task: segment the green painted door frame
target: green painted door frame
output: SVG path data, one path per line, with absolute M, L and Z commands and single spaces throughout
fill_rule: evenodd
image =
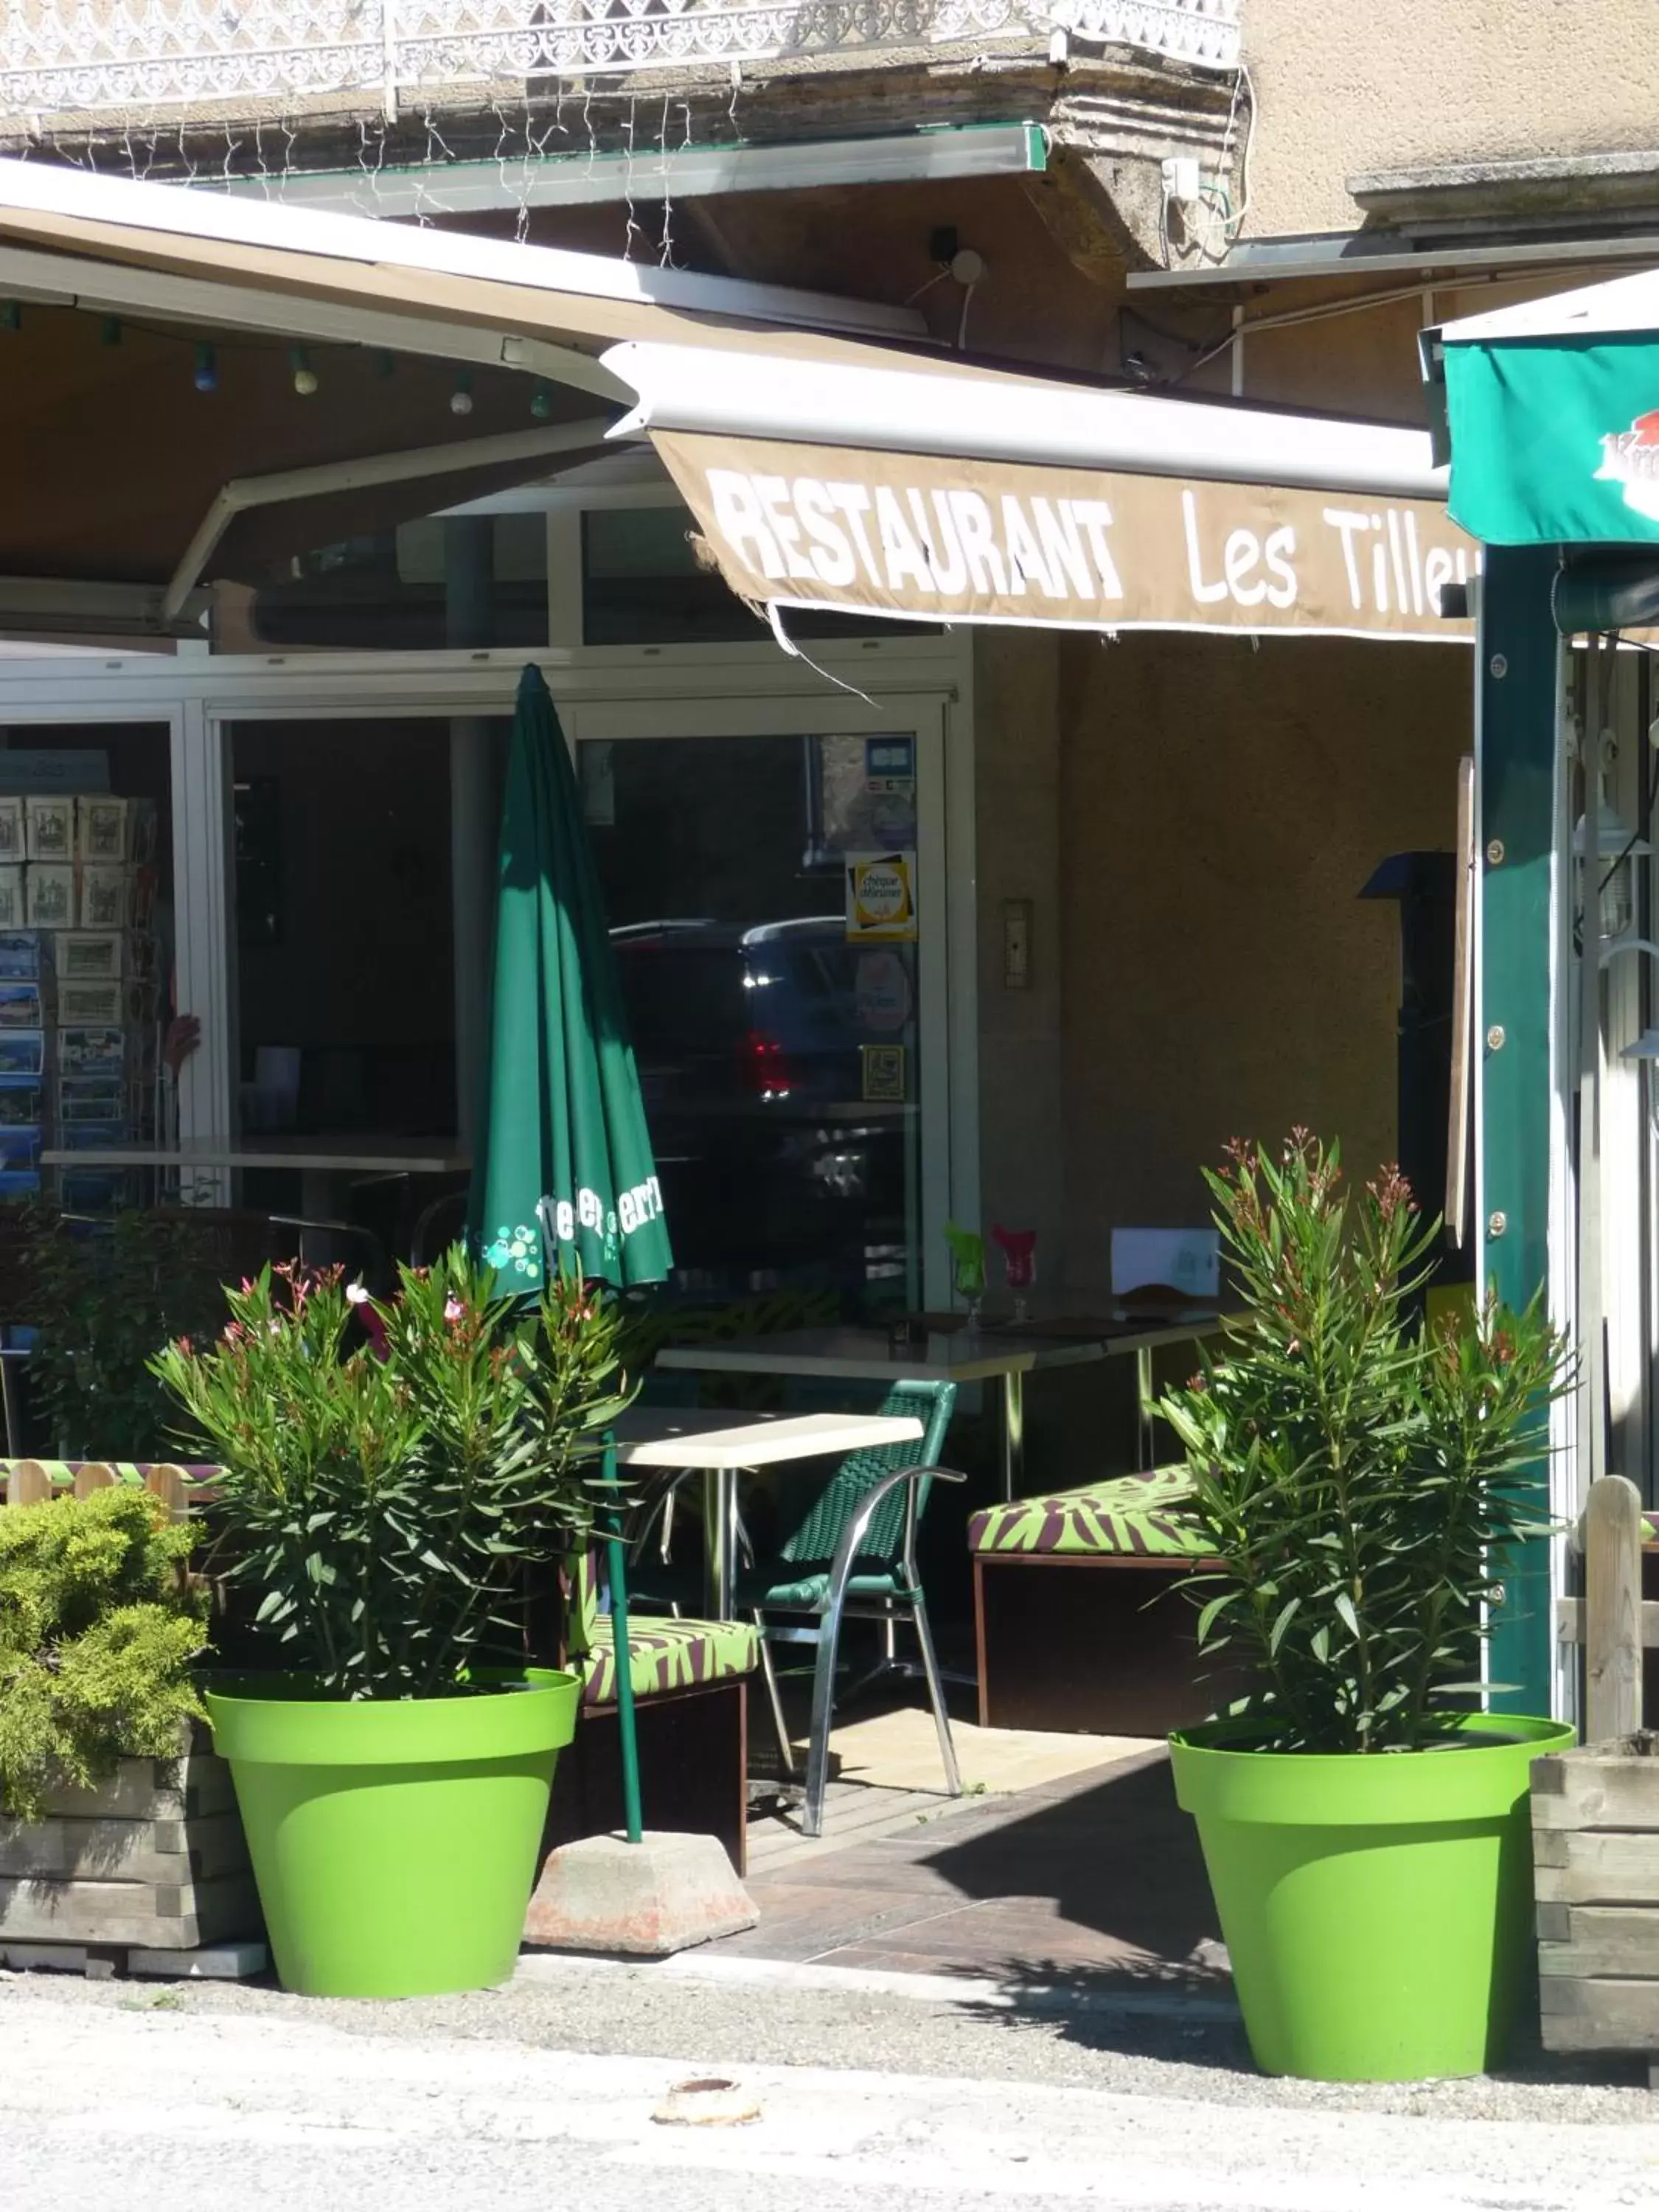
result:
M 1477 637 L 1477 757 L 1481 933 L 1477 1035 L 1482 1061 L 1479 1109 L 1478 1277 L 1510 1305 L 1522 1306 L 1548 1279 L 1552 1163 L 1555 884 L 1562 856 L 1556 854 L 1560 642 L 1550 602 L 1558 556 L 1553 546 L 1486 549 Z M 1546 1715 L 1551 1711 L 1553 1672 L 1549 1540 L 1530 1540 L 1510 1562 L 1489 1656 L 1494 1708 Z M 1549 1466 L 1540 1460 L 1535 1470 L 1540 1520 L 1550 1505 Z

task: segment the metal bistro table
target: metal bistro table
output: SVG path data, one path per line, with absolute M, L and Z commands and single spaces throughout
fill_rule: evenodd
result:
M 1143 1462 L 1149 1454 L 1152 1353 L 1165 1346 L 1205 1336 L 1219 1326 L 1216 1313 L 1203 1309 L 1171 1316 L 1060 1318 L 987 1328 L 930 1329 L 923 1340 L 895 1350 L 883 1331 L 855 1328 L 797 1330 L 693 1346 L 665 1346 L 655 1356 L 659 1368 L 870 1381 L 895 1380 L 1000 1381 L 1001 1385 L 1000 1467 L 1003 1495 L 1009 1500 L 1021 1494 L 1024 1476 L 1024 1378 L 1032 1371 L 1094 1363 L 1115 1356 L 1133 1354 L 1137 1360 L 1138 1456 Z
M 697 1472 L 703 1479 L 705 1509 L 705 1601 L 710 1620 L 732 1619 L 738 1472 L 811 1457 L 832 1456 L 919 1438 L 925 1433 L 921 1420 L 910 1416 L 818 1413 L 795 1415 L 670 1410 L 634 1406 L 614 1424 L 617 1462 L 623 1466 Z
M 344 1176 L 416 1175 L 444 1176 L 467 1172 L 471 1165 L 471 1149 L 452 1138 L 409 1139 L 365 1135 L 247 1135 L 169 1143 L 109 1145 L 87 1148 L 51 1147 L 39 1154 L 42 1167 L 171 1170 L 179 1172 L 182 1184 L 193 1169 L 204 1176 L 240 1170 L 282 1170 L 297 1172 L 301 1179 L 301 1210 L 308 1215 L 324 1215 L 333 1211 L 335 1179 Z

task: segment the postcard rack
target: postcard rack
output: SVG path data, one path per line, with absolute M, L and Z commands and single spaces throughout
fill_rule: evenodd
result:
M 23 1197 L 41 1190 L 43 1149 L 99 1152 L 155 1138 L 161 954 L 156 928 L 155 811 L 153 803 L 102 793 L 0 796 L 0 1196 Z M 102 1161 L 57 1170 L 57 1196 L 69 1212 L 109 1212 L 132 1200 L 131 1171 Z

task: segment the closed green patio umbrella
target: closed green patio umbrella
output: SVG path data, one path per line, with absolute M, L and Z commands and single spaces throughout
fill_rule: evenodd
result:
M 502 813 L 492 997 L 469 1210 L 469 1237 L 510 1291 L 539 1293 L 550 1271 L 564 1267 L 623 1289 L 665 1279 L 672 1266 L 671 1250 L 613 951 L 570 757 L 545 682 L 535 666 L 526 667 L 518 692 Z M 625 1798 L 629 1838 L 641 1835 L 623 1547 L 613 1515 L 609 1548 Z
M 493 988 L 484 1091 L 477 1122 L 469 1224 L 474 1243 L 510 1288 L 539 1291 L 546 1268 L 566 1265 L 622 1288 L 665 1280 L 672 1264 L 661 1198 L 598 877 L 568 750 L 541 672 L 528 665 L 520 684 L 502 812 Z

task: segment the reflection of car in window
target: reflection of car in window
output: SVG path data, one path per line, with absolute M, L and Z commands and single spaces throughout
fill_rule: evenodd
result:
M 860 1044 L 872 1040 L 859 1000 L 860 949 L 848 944 L 840 914 L 743 927 L 702 920 L 661 920 L 611 932 L 678 1269 L 703 1288 L 746 1289 L 755 1277 L 856 1287 L 901 1271 L 904 1230 L 905 1109 L 863 1103 Z

